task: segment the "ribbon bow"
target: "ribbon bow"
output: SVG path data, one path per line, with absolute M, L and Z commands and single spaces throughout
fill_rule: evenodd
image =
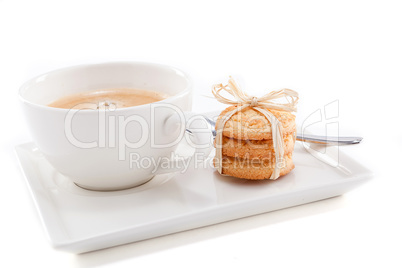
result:
M 282 89 L 277 91 L 273 91 L 259 98 L 251 96 L 241 90 L 232 77 L 230 78 L 227 85 L 219 84 L 213 86 L 212 93 L 217 100 L 222 103 L 237 106 L 237 108 L 223 116 L 217 125 L 216 148 L 217 171 L 222 175 L 222 131 L 226 122 L 236 113 L 248 107 L 258 111 L 264 115 L 271 124 L 272 137 L 275 156 L 275 165 L 274 170 L 271 175 L 270 179 L 274 180 L 278 178 L 280 173 L 280 169 L 285 166 L 283 162 L 284 146 L 282 131 L 282 126 L 280 122 L 268 109 L 292 112 L 296 112 L 297 110 L 296 106 L 299 98 L 297 92 L 289 89 Z M 220 92 L 225 91 L 235 98 L 233 100 L 223 97 Z M 284 98 L 288 102 L 284 103 L 273 102 L 273 100 Z

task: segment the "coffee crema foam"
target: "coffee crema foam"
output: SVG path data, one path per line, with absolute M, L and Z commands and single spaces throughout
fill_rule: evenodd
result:
M 119 108 L 123 108 L 142 105 L 160 101 L 169 97 L 167 94 L 160 92 L 150 90 L 146 90 L 126 88 L 115 88 L 109 89 L 96 90 L 78 93 L 65 96 L 58 99 L 47 105 L 50 107 L 69 109 L 92 109 Z

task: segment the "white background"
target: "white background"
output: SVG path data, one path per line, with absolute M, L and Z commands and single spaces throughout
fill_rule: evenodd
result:
M 402 9 L 399 1 L 104 1 L 12 1 L 0 0 L 0 90 L 1 114 L 0 166 L 1 175 L 0 198 L 1 223 L 0 227 L 1 267 L 39 265 L 43 267 L 81 267 L 105 265 L 115 267 L 268 267 L 402 267 L 400 253 L 402 237 L 400 152 L 402 147 L 400 99 L 402 66 Z M 53 250 L 48 244 L 13 151 L 14 146 L 31 140 L 18 105 L 17 90 L 22 83 L 33 76 L 58 68 L 78 64 L 111 61 L 117 60 L 140 60 L 174 65 L 193 76 L 195 86 L 194 110 L 199 112 L 224 108 L 215 101 L 201 96 L 210 94 L 210 88 L 213 83 L 226 81 L 229 75 L 238 75 L 247 91 L 260 93 L 285 87 L 297 90 L 300 95 L 298 122 L 302 122 L 308 115 L 334 101 L 339 101 L 339 131 L 341 135 L 360 135 L 365 138 L 362 144 L 343 148 L 345 152 L 371 168 L 376 174 L 373 181 L 341 197 L 140 242 L 81 255 L 75 255 Z M 315 131 L 325 133 L 324 124 Z

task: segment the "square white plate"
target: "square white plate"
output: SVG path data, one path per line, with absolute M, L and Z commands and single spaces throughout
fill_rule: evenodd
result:
M 353 189 L 370 179 L 373 173 L 335 147 L 319 147 L 325 154 L 312 149 L 307 150 L 302 143 L 297 141 L 293 157 L 296 168 L 289 174 L 274 181 L 250 181 L 219 175 L 211 165 L 210 161 L 189 169 L 183 174 L 160 175 L 142 186 L 127 190 L 111 192 L 97 192 L 85 190 L 76 186 L 52 167 L 32 142 L 15 147 L 25 177 L 48 237 L 53 247 L 69 252 L 80 253 L 137 241 L 262 213 L 307 203 L 340 195 Z

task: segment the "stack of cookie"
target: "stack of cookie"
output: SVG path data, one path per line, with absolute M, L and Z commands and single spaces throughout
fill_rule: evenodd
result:
M 222 130 L 222 173 L 228 175 L 241 178 L 254 180 L 269 179 L 275 168 L 275 154 L 272 137 L 271 125 L 267 118 L 261 113 L 249 107 L 248 107 L 234 114 L 231 118 L 227 120 Z M 296 125 L 295 122 L 295 116 L 289 112 L 273 110 L 269 111 L 281 122 L 284 145 L 284 161 L 281 166 L 280 172 L 280 176 L 284 175 L 290 172 L 294 167 L 292 156 L 295 140 Z M 237 108 L 236 106 L 230 106 L 221 113 L 217 121 L 217 127 L 220 121 L 229 112 Z

